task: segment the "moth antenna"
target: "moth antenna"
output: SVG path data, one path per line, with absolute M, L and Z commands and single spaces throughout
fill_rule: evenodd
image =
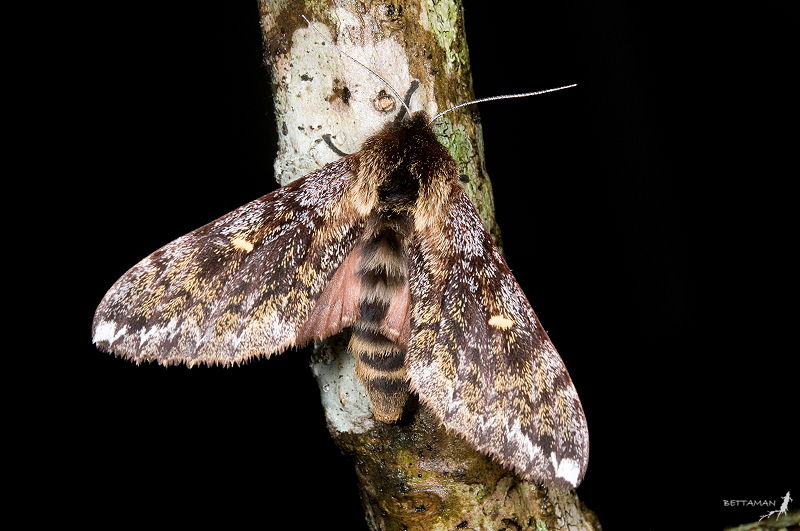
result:
M 483 102 L 504 99 L 518 98 L 538 95 L 546 93 L 553 92 L 577 86 L 577 84 L 573 84 L 565 86 L 533 92 L 507 95 L 496 96 L 478 99 L 457 105 L 446 110 L 436 115 L 430 120 L 429 124 L 431 124 L 438 118 L 447 113 L 462 107 Z
M 339 47 L 325 37 L 304 15 L 301 15 L 304 20 L 308 23 L 309 27 L 313 29 L 325 42 L 332 46 L 338 51 L 362 67 L 382 82 L 402 104 L 406 111 L 407 116 L 411 117 L 411 112 L 404 100 L 392 86 L 382 77 L 374 71 L 356 59 L 345 52 Z

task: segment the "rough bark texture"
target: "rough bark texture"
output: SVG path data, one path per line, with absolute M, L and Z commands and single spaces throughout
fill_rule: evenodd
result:
M 800 509 L 786 513 L 773 515 L 771 517 L 763 519 L 759 521 L 734 527 L 725 528 L 725 531 L 783 531 L 796 530 L 800 525 Z
M 415 79 L 421 84 L 411 99 L 411 110 L 425 109 L 430 115 L 474 98 L 460 2 L 415 0 L 399 3 L 359 1 L 324 1 L 303 3 L 259 0 L 266 59 L 270 66 L 280 142 L 274 170 L 282 185 L 340 157 L 322 139 L 326 133 L 341 152 L 357 152 L 362 142 L 398 112 L 400 105 L 380 81 L 328 44 L 302 19 L 303 14 L 332 42 L 386 79 L 403 96 Z M 549 489 L 521 480 L 466 444 L 462 438 L 445 432 L 431 412 L 411 398 L 401 422 L 387 425 L 373 419 L 369 398 L 354 371 L 353 358 L 346 352 L 347 338 L 339 336 L 319 345 L 311 367 L 319 382 L 330 433 L 341 449 L 354 458 L 368 524 L 373 530 L 534 529 L 599 529 L 596 516 L 582 505 L 575 493 Z M 483 161 L 483 139 L 474 106 L 445 115 L 435 126 L 441 142 L 446 145 L 459 165 L 463 183 L 490 232 L 500 241 L 494 218 L 491 188 Z

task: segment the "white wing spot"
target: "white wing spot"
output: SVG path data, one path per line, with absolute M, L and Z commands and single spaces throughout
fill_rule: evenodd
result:
M 117 332 L 116 329 L 116 324 L 111 321 L 101 321 L 96 328 L 94 337 L 93 339 L 94 343 L 99 343 L 103 341 L 107 341 L 111 345 L 121 337 L 124 335 L 127 330 L 127 325 L 122 326 Z
M 252 251 L 255 246 L 250 242 L 244 238 L 240 236 L 235 236 L 237 237 L 232 238 L 231 243 L 233 247 L 239 250 L 242 250 L 248 253 Z
M 511 327 L 515 323 L 510 319 L 501 315 L 495 315 L 490 318 L 488 322 L 489 325 L 495 327 L 502 329 L 500 330 L 505 330 Z
M 551 455 L 551 460 L 553 467 L 556 472 L 556 477 L 562 478 L 572 485 L 577 487 L 577 482 L 580 471 L 579 463 L 574 460 L 568 458 L 564 458 L 559 462 L 554 451 Z

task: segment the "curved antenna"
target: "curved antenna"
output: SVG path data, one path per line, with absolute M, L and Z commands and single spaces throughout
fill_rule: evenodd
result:
M 411 111 L 403 99 L 389 83 L 382 77 L 365 65 L 345 52 L 339 47 L 326 38 L 304 15 L 301 15 L 304 20 L 308 23 L 309 27 L 313 29 L 324 41 L 334 47 L 338 51 L 362 67 L 382 82 L 402 104 L 406 111 L 408 116 L 411 117 Z
M 538 95 L 570 88 L 577 86 L 577 84 L 572 84 L 566 86 L 533 92 L 508 95 L 496 96 L 473 100 L 469 102 L 463 103 L 450 108 L 436 115 L 430 120 L 429 124 L 431 124 L 438 118 L 447 113 L 459 108 L 466 106 L 483 102 L 504 99 L 518 98 Z

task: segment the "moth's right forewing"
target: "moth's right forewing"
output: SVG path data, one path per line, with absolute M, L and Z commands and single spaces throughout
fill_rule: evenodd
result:
M 237 363 L 254 356 L 273 354 L 311 339 L 308 332 L 301 334 L 318 300 L 361 236 L 364 220 L 353 200 L 357 188 L 356 157 L 350 155 L 238 209 L 156 251 L 131 269 L 110 289 L 96 311 L 93 327 L 94 341 L 100 348 L 137 361 L 156 360 L 162 363 Z M 354 304 L 345 301 L 336 316 L 317 312 L 317 317 L 326 321 L 323 333 L 334 333 L 352 321 Z M 339 281 L 340 294 L 329 293 L 328 298 L 354 293 L 352 277 Z
M 444 223 L 416 234 L 412 250 L 411 271 L 411 339 L 407 355 L 407 364 L 411 387 L 449 429 L 462 435 L 474 447 L 490 455 L 525 478 L 567 489 L 577 486 L 585 473 L 588 457 L 588 435 L 585 416 L 576 392 L 564 365 L 517 283 L 463 190 L 457 185 L 452 194 Z

